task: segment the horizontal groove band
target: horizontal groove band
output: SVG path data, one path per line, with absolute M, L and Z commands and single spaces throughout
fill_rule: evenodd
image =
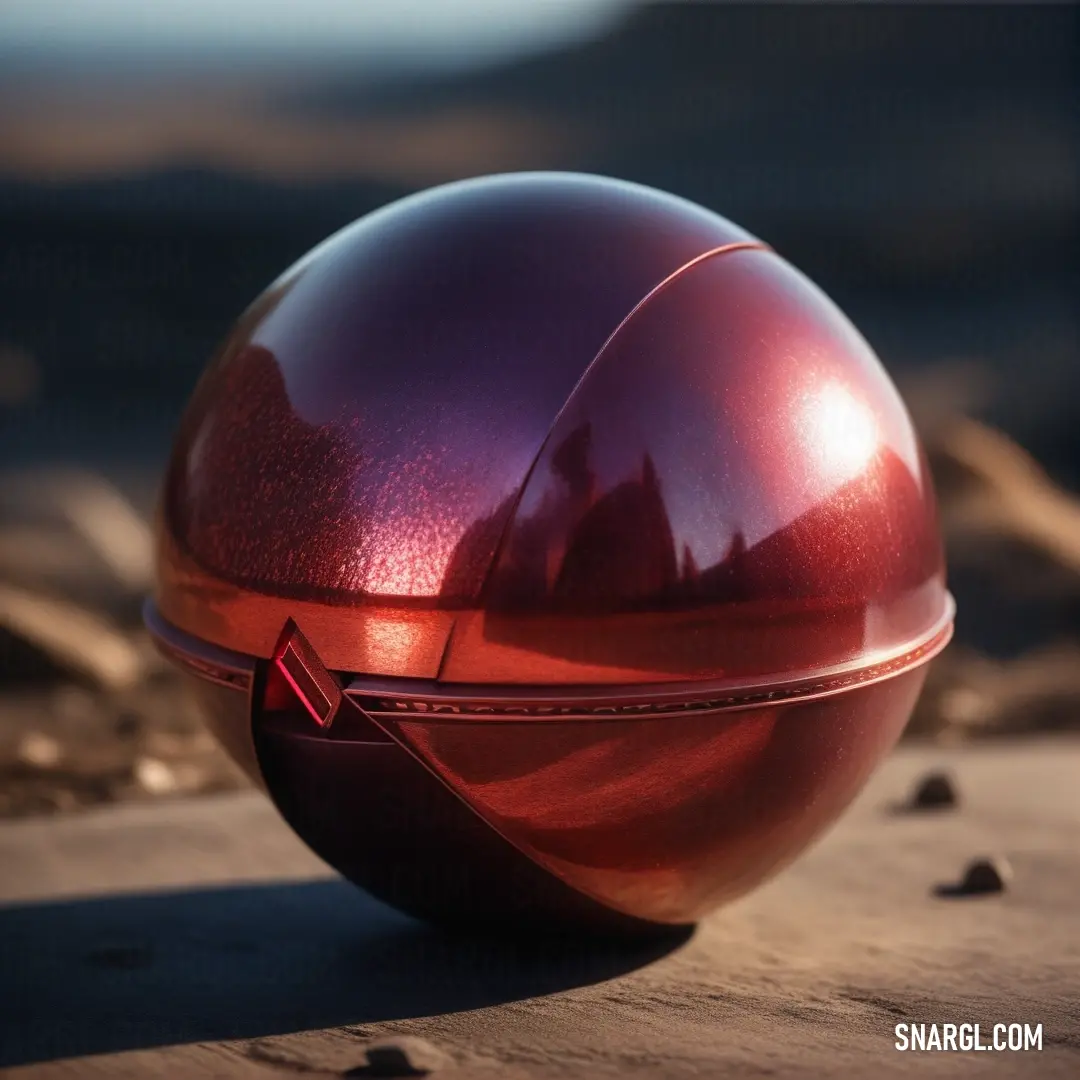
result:
M 878 661 L 775 684 L 720 688 L 714 683 L 662 683 L 627 686 L 544 688 L 481 686 L 466 687 L 415 680 L 345 676 L 345 693 L 367 713 L 449 722 L 588 721 L 660 717 L 735 710 L 824 698 L 858 686 L 881 681 L 927 662 L 943 650 L 952 638 L 955 606 L 950 595 L 943 618 L 923 639 L 904 651 Z M 257 660 L 197 641 L 165 622 L 149 601 L 144 612 L 145 622 L 159 650 L 198 677 L 246 692 L 250 687 Z

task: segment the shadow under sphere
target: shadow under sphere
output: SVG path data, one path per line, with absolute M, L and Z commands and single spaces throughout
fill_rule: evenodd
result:
M 339 879 L 151 893 L 0 908 L 0 953 L 5 971 L 0 986 L 0 1068 L 39 1061 L 197 1041 L 249 1038 L 472 1009 L 542 995 L 615 977 L 667 954 L 689 938 L 687 930 L 651 941 L 621 942 L 603 938 L 564 940 L 533 935 L 528 940 L 447 935 L 402 916 Z

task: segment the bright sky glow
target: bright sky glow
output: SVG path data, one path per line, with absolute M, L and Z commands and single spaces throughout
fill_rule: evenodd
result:
M 473 55 L 513 48 L 533 48 L 568 38 L 591 34 L 630 5 L 629 0 L 366 0 L 306 0 L 302 3 L 266 0 L 94 0 L 7 0 L 0 7 L 0 48 L 5 52 L 28 50 L 36 52 L 174 50 L 235 48 L 256 50 L 335 51 L 354 49 L 366 54 L 452 54 L 456 49 Z

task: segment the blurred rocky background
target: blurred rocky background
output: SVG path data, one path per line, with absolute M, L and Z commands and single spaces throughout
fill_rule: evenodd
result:
M 1063 5 L 1021 6 L 636 4 L 617 0 L 357 3 L 311 0 L 289 16 L 271 5 L 10 0 L 0 12 L 0 817 L 66 810 L 119 799 L 169 797 L 242 785 L 139 628 L 139 606 L 150 576 L 148 519 L 173 428 L 198 373 L 231 321 L 268 282 L 317 241 L 367 211 L 420 186 L 501 169 L 566 168 L 613 174 L 671 190 L 712 207 L 763 237 L 824 287 L 863 330 L 904 392 L 928 445 L 939 491 L 959 619 L 956 642 L 936 664 L 908 737 L 947 741 L 1080 728 L 1080 72 L 1080 8 Z

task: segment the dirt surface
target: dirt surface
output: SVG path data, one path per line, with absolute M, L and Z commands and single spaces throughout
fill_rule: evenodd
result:
M 14 1078 L 165 1076 L 412 1075 L 507 1078 L 788 1076 L 1073 1077 L 1080 1074 L 1080 848 L 1080 738 L 1059 737 L 950 748 L 902 747 L 887 761 L 858 802 L 827 838 L 772 883 L 706 920 L 691 937 L 628 950 L 597 942 L 487 941 L 443 937 L 385 908 L 337 879 L 295 839 L 261 795 L 243 793 L 0 824 L 0 952 L 6 967 L 0 1012 L 0 1061 Z M 897 1052 L 896 1023 L 979 1023 L 986 1042 L 996 1023 L 1042 1024 L 1042 1052 Z M 914 812 L 902 809 L 921 778 L 942 768 L 951 774 L 959 800 L 953 809 Z M 954 894 L 971 859 L 995 858 L 1008 881 L 1005 892 L 974 897 Z

